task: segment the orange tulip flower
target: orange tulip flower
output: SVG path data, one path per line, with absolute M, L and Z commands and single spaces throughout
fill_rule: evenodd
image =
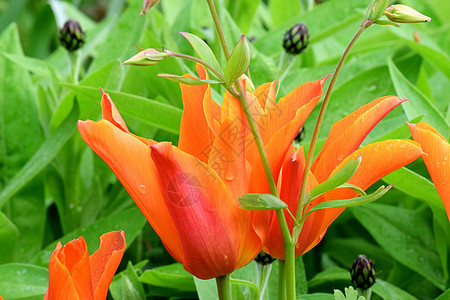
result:
M 448 217 L 450 222 L 450 164 L 449 160 L 450 154 L 450 145 L 446 139 L 438 133 L 438 131 L 426 122 L 421 122 L 417 124 L 408 124 L 410 130 L 412 135 L 413 139 L 419 143 L 424 151 L 428 155 L 423 157 L 423 159 L 430 175 L 443 202 Z
M 61 299 L 96 299 L 94 300 L 106 299 L 108 290 L 117 268 L 119 265 L 126 247 L 125 235 L 123 231 L 113 231 L 100 236 L 100 248 L 90 256 L 83 236 L 64 245 L 64 247 L 59 241 L 51 256 L 49 264 L 49 286 L 44 298 L 44 300 Z
M 375 125 L 391 110 L 404 101 L 393 96 L 378 98 L 337 122 L 332 127 L 330 133 L 321 151 L 314 161 L 312 166 L 307 188 L 307 191 L 325 180 L 333 173 L 344 166 L 350 158 L 356 158 L 361 155 L 362 161 L 355 175 L 348 182 L 358 186 L 364 190 L 389 173 L 415 160 L 423 154 L 419 145 L 411 140 L 388 140 L 368 145 L 358 149 L 363 140 Z M 288 153 L 282 167 L 280 178 L 278 184 L 281 199 L 287 203 L 291 212 L 295 214 L 305 165 L 304 149 L 300 148 L 295 152 L 293 146 Z M 312 213 L 308 216 L 302 228 L 296 247 L 296 256 L 303 254 L 313 248 L 323 237 L 327 229 L 345 208 L 338 207 L 320 210 Z M 273 222 L 265 245 L 263 250 L 276 258 L 284 259 L 284 249 L 281 233 L 277 222 Z M 329 200 L 346 199 L 358 196 L 355 192 L 349 189 L 338 189 L 329 192 L 313 200 L 310 207 L 318 203 Z M 291 217 L 285 213 L 291 232 L 294 223 Z
M 272 212 L 257 212 L 247 211 L 239 208 L 238 198 L 250 191 L 249 178 L 262 175 L 254 170 L 262 168 L 256 148 L 250 137 L 246 119 L 237 99 L 227 92 L 220 107 L 212 98 L 209 85 L 192 86 L 181 84 L 184 109 L 182 116 L 178 148 L 166 142 L 160 143 L 132 135 L 108 94 L 103 93 L 102 102 L 103 119 L 98 122 L 79 120 L 78 127 L 82 138 L 112 169 L 174 258 L 183 264 L 184 268 L 198 278 L 207 279 L 225 275 L 249 263 L 261 250 L 271 222 Z M 283 158 L 298 130 L 321 97 L 324 80 L 303 85 L 281 100 L 279 105 L 275 105 L 275 83 L 264 85 L 253 93 L 247 93 L 249 103 L 258 119 L 274 169 L 280 168 Z M 196 66 L 200 79 L 207 79 L 207 73 L 203 67 Z M 283 136 L 283 142 L 276 146 L 274 139 Z

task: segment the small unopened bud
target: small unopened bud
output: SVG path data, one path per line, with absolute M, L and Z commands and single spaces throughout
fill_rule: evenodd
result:
M 274 260 L 275 262 L 275 258 L 268 254 L 262 251 L 256 256 L 255 261 L 260 264 L 263 265 L 271 264 Z
M 149 66 L 157 64 L 160 61 L 165 58 L 173 56 L 173 52 L 168 50 L 159 51 L 155 49 L 151 48 L 147 49 L 145 49 L 140 52 L 131 58 L 122 63 L 122 64 L 141 66 Z
M 289 29 L 285 34 L 283 38 L 283 47 L 287 53 L 294 54 L 299 54 L 307 47 L 309 40 L 308 30 L 306 25 L 302 23 L 298 23 Z
M 364 255 L 358 255 L 353 264 L 351 270 L 351 279 L 353 284 L 357 287 L 363 289 L 367 289 L 371 287 L 375 282 L 376 274 L 373 261 L 369 259 Z
M 384 14 L 390 21 L 400 23 L 416 23 L 427 22 L 431 21 L 431 18 L 420 13 L 408 6 L 400 4 L 395 4 L 397 5 L 392 5 L 385 10 Z
M 85 35 L 81 28 L 80 24 L 76 21 L 72 19 L 69 19 L 60 30 L 59 34 L 59 38 L 62 45 L 69 51 L 74 51 L 80 48 L 84 43 Z
M 159 2 L 161 0 L 143 0 L 142 6 L 141 10 L 140 15 L 141 16 L 147 13 L 148 10 Z

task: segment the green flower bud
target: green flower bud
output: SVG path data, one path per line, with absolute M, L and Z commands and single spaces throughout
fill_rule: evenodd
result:
M 260 264 L 263 265 L 271 264 L 274 260 L 275 262 L 275 258 L 268 254 L 262 251 L 256 256 L 255 261 Z
M 287 53 L 294 54 L 299 54 L 307 47 L 309 40 L 308 30 L 306 25 L 302 23 L 298 23 L 289 29 L 285 34 L 283 38 L 283 47 Z
M 427 22 L 431 21 L 431 18 L 420 13 L 410 7 L 405 5 L 398 4 L 396 5 L 392 5 L 385 10 L 384 14 L 390 21 L 400 23 L 416 23 Z
M 155 49 L 151 48 L 147 49 L 145 49 L 140 52 L 131 58 L 122 63 L 122 64 L 141 66 L 149 66 L 157 64 L 160 61 L 165 58 L 173 56 L 173 52 L 168 50 L 159 51 Z
M 351 271 L 351 279 L 353 284 L 357 287 L 363 289 L 367 289 L 371 287 L 375 282 L 376 274 L 373 261 L 369 259 L 364 255 L 358 255 L 352 266 Z
M 80 48 L 84 44 L 85 34 L 82 30 L 80 24 L 76 21 L 72 19 L 69 19 L 60 30 L 59 37 L 61 44 L 69 51 L 74 51 Z

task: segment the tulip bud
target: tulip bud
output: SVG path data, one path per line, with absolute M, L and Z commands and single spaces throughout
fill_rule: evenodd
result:
M 271 264 L 274 260 L 275 262 L 275 258 L 268 254 L 262 251 L 256 256 L 255 261 L 260 264 L 263 265 Z
M 72 19 L 69 19 L 60 30 L 59 37 L 61 43 L 67 50 L 71 52 L 76 50 L 80 48 L 84 43 L 85 35 L 81 28 L 80 24 L 76 21 Z
M 159 51 L 155 49 L 151 48 L 147 49 L 145 49 L 140 52 L 131 58 L 122 63 L 122 64 L 141 66 L 149 66 L 157 64 L 160 61 L 165 58 L 173 56 L 173 52 L 168 50 Z
M 159 2 L 161 0 L 143 0 L 142 6 L 141 10 L 140 15 L 141 16 L 147 13 L 148 10 Z
M 390 21 L 400 23 L 416 23 L 427 22 L 431 21 L 431 18 L 420 13 L 410 7 L 405 5 L 398 4 L 396 5 L 392 5 L 385 10 L 384 14 Z
M 369 259 L 364 255 L 358 255 L 352 266 L 351 271 L 351 279 L 353 284 L 357 287 L 365 290 L 371 287 L 375 282 L 376 274 L 373 261 Z
M 294 54 L 299 54 L 307 47 L 309 40 L 308 30 L 306 25 L 302 23 L 298 23 L 289 29 L 285 34 L 283 38 L 283 47 L 287 53 Z

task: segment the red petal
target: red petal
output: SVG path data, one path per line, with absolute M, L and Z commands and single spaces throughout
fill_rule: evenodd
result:
M 164 197 L 171 216 L 175 222 L 183 246 L 184 260 L 183 264 L 186 270 L 201 279 L 207 279 L 229 274 L 236 268 L 239 258 L 239 249 L 241 249 L 242 237 L 246 236 L 248 228 L 240 228 L 239 210 L 237 199 L 231 199 L 226 187 L 213 170 L 196 158 L 185 153 L 167 143 L 160 143 L 151 147 L 151 154 L 159 173 L 162 185 L 166 191 Z

